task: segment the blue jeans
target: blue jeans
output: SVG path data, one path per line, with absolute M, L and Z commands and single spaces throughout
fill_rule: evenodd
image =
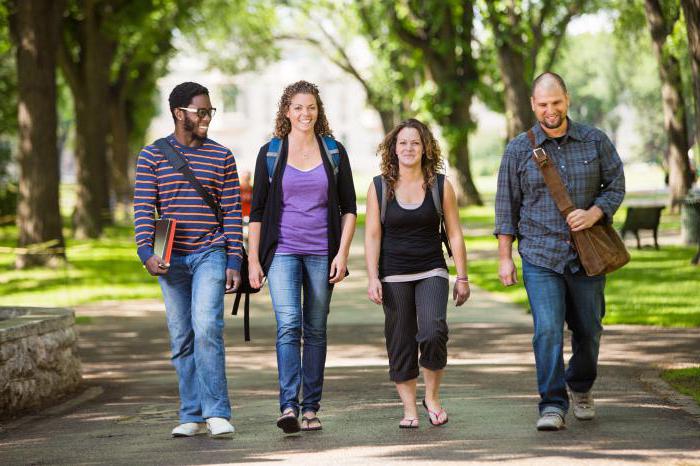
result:
M 298 414 L 300 389 L 303 384 L 303 400 L 301 404 L 302 412 L 319 410 L 322 393 L 327 344 L 326 334 L 327 318 L 332 288 L 328 286 L 329 274 L 327 256 L 290 254 L 275 254 L 267 275 L 272 302 L 277 322 L 277 332 L 276 345 L 280 393 L 279 398 L 280 412 L 291 407 Z M 303 334 L 303 358 L 301 354 L 301 340 Z
M 172 355 L 172 361 L 177 373 L 179 382 L 180 406 L 179 414 L 181 422 L 201 422 L 210 417 L 230 418 L 231 412 L 225 373 L 225 358 L 223 334 L 224 323 L 223 319 L 226 255 L 223 248 L 213 248 L 200 253 L 172 256 L 168 273 L 159 279 L 165 303 Z
M 569 402 L 566 385 L 576 392 L 588 392 L 592 387 L 597 375 L 597 363 L 605 305 L 604 298 L 605 276 L 588 277 L 582 269 L 574 274 L 566 270 L 563 275 L 549 269 L 531 264 L 523 260 L 523 278 L 533 316 L 534 326 L 533 348 L 535 354 L 538 388 L 541 399 L 539 406 L 540 415 L 552 411 L 565 415 L 569 407 Z M 563 358 L 564 322 L 572 332 L 572 354 L 566 371 Z

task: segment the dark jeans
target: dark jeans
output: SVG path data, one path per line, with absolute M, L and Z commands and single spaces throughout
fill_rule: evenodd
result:
M 538 388 L 541 399 L 539 406 L 540 414 L 553 411 L 564 415 L 568 411 L 569 401 L 566 387 L 567 383 L 575 392 L 588 392 L 592 387 L 597 375 L 597 363 L 602 326 L 601 322 L 605 311 L 604 293 L 605 276 L 588 277 L 583 270 L 573 274 L 567 270 L 563 275 L 549 269 L 531 264 L 523 260 L 523 278 L 531 308 L 534 322 L 533 348 L 535 354 Z M 563 342 L 565 321 L 572 332 L 572 354 L 566 371 L 563 357 Z

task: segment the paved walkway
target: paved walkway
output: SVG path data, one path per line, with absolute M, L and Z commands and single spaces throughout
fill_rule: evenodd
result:
M 80 352 L 88 392 L 72 404 L 6 424 L 0 436 L 0 464 L 221 464 L 232 463 L 359 464 L 363 465 L 408 462 L 415 464 L 473 463 L 546 464 L 700 464 L 700 417 L 678 407 L 683 400 L 660 393 L 656 367 L 700 362 L 700 329 L 686 330 L 628 326 L 607 326 L 603 340 L 599 381 L 596 386 L 599 415 L 594 421 L 582 423 L 569 416 L 567 431 L 544 434 L 535 430 L 537 396 L 531 347 L 531 320 L 523 311 L 477 289 L 466 307 L 450 309 L 450 358 L 443 390 L 444 403 L 451 416 L 448 426 L 433 429 L 424 416 L 417 431 L 398 430 L 401 406 L 387 375 L 381 309 L 366 300 L 361 248 L 353 247 L 350 277 L 336 290 L 329 325 L 329 350 L 323 406 L 323 431 L 283 437 L 275 426 L 277 388 L 274 349 L 274 324 L 267 291 L 253 298 L 252 343 L 243 343 L 241 319 L 228 316 L 226 334 L 229 384 L 237 432 L 231 440 L 214 440 L 203 436 L 187 439 L 170 439 L 169 432 L 176 423 L 177 391 L 175 374 L 170 364 L 163 309 L 158 301 L 103 304 L 78 307 L 77 314 L 91 317 L 91 322 L 80 326 Z

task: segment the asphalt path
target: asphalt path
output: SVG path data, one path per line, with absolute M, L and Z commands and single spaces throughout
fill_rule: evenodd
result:
M 80 326 L 80 348 L 85 384 L 80 394 L 58 407 L 0 424 L 0 465 L 31 464 L 332 464 L 365 465 L 401 463 L 422 464 L 655 464 L 700 465 L 700 410 L 686 398 L 674 394 L 658 377 L 660 368 L 700 363 L 700 330 L 628 326 L 606 326 L 601 349 L 599 379 L 594 389 L 599 414 L 593 421 L 581 422 L 568 415 L 566 431 L 538 432 L 535 428 L 538 401 L 531 344 L 532 320 L 522 309 L 478 289 L 464 307 L 449 309 L 449 360 L 443 384 L 443 402 L 450 418 L 445 427 L 431 427 L 422 411 L 419 430 L 397 429 L 403 411 L 388 374 L 381 308 L 367 301 L 361 245 L 354 243 L 350 263 L 351 276 L 335 289 L 329 321 L 329 347 L 321 418 L 324 430 L 285 436 L 273 425 L 278 414 L 274 322 L 267 289 L 252 298 L 252 342 L 243 342 L 242 318 L 226 316 L 227 371 L 236 432 L 232 439 L 170 438 L 170 431 L 177 423 L 177 381 L 170 359 L 163 304 L 157 300 L 88 305 L 76 308 L 77 315 L 90 317 L 89 323 Z

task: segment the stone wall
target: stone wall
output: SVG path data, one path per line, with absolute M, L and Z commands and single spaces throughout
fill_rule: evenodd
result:
M 77 335 L 74 325 L 74 312 L 67 309 L 45 308 L 0 308 L 0 418 L 8 417 L 25 410 L 40 408 L 76 389 L 81 381 L 81 369 L 77 354 Z

